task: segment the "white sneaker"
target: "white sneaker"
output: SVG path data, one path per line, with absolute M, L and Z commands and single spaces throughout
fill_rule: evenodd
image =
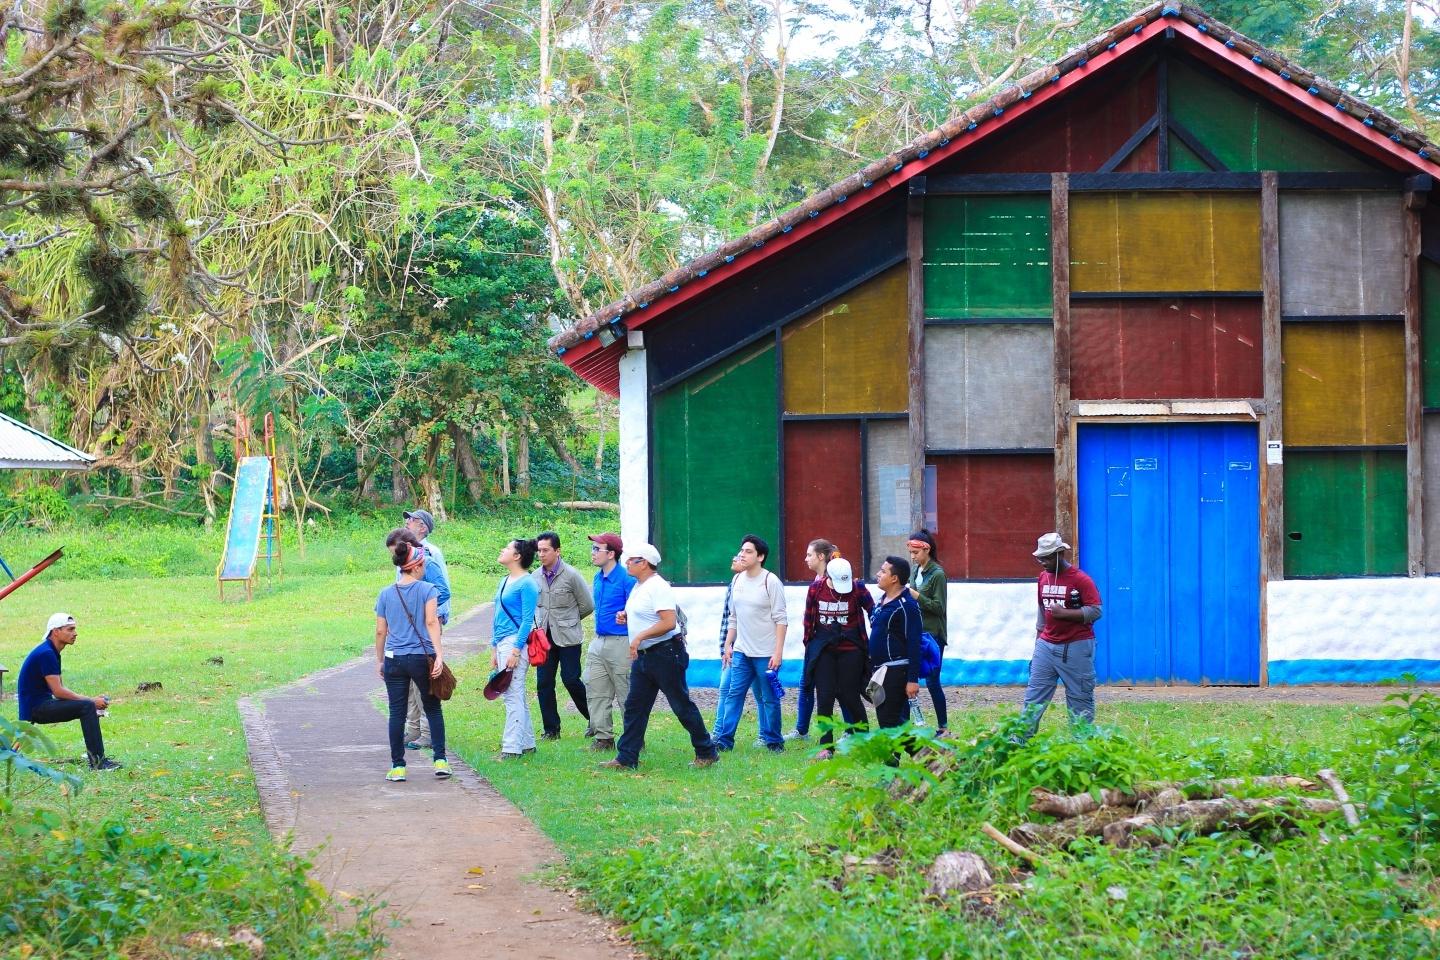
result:
M 809 733 L 802 733 L 797 730 L 793 730 L 783 735 L 783 739 L 786 741 L 801 740 L 809 740 Z

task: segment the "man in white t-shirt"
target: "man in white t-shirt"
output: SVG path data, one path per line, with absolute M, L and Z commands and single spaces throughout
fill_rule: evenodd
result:
M 616 621 L 625 625 L 628 633 L 631 659 L 630 685 L 624 708 L 624 728 L 618 742 L 616 758 L 599 765 L 603 768 L 636 769 L 656 696 L 663 691 L 677 718 L 690 735 L 695 753 L 694 767 L 709 767 L 717 761 L 716 749 L 697 706 L 690 697 L 685 675 L 689 660 L 683 637 L 677 627 L 677 606 L 671 585 L 657 574 L 662 557 L 654 546 L 647 543 L 626 547 L 622 554 L 626 571 L 637 581 Z
M 757 535 L 743 537 L 737 559 L 741 567 L 731 584 L 731 614 L 722 664 L 731 670 L 726 702 L 723 708 L 723 726 L 717 724 L 714 741 L 720 750 L 733 750 L 735 733 L 742 713 L 745 693 L 757 676 L 780 668 L 788 622 L 783 583 L 763 566 L 769 551 L 768 544 Z M 761 741 L 767 749 L 778 753 L 784 750 L 779 700 L 769 682 L 762 682 L 756 686 Z

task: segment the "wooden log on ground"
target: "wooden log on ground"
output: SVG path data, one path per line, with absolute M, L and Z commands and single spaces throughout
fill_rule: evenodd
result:
M 952 851 L 940 854 L 927 872 L 927 892 L 932 895 L 944 897 L 956 892 L 968 893 L 987 889 L 993 885 L 993 879 L 984 860 L 976 854 L 969 852 Z
M 1340 805 L 1348 826 L 1353 829 L 1359 826 L 1359 817 L 1355 806 L 1351 803 L 1348 792 L 1333 770 L 1327 768 L 1319 771 L 1317 775 L 1318 779 L 1330 788 Z
M 1010 838 L 1030 848 L 1062 848 L 1081 836 L 1101 836 L 1105 827 L 1111 823 L 1135 816 L 1136 808 L 1120 806 L 1105 806 L 1076 817 L 1045 824 L 1025 823 L 1010 830 Z
M 1099 791 L 1099 801 L 1089 793 L 1068 796 L 1037 788 L 1033 789 L 1030 809 L 1034 812 L 1065 818 L 1092 813 L 1104 806 L 1138 807 L 1152 801 L 1169 791 L 1178 791 L 1189 800 L 1221 797 L 1241 788 L 1304 790 L 1319 789 L 1314 782 L 1295 776 L 1262 776 L 1250 778 L 1229 778 L 1211 781 L 1157 781 L 1140 783 L 1130 790 L 1107 788 Z M 1167 801 L 1174 798 L 1171 794 L 1166 796 Z
M 1033 864 L 1039 864 L 1044 862 L 1044 858 L 1032 850 L 1002 833 L 989 822 L 985 822 L 982 826 L 982 831 L 988 836 L 1014 855 L 1018 856 Z
M 1292 824 L 1305 817 L 1331 814 L 1339 811 L 1340 803 L 1328 799 L 1280 797 L 1242 799 L 1230 797 L 1188 801 L 1172 806 L 1143 813 L 1107 824 L 1101 832 L 1105 842 L 1118 847 L 1128 847 L 1140 844 L 1155 846 L 1161 843 L 1159 828 L 1177 828 L 1203 833 L 1225 828 L 1245 830 L 1268 824 Z

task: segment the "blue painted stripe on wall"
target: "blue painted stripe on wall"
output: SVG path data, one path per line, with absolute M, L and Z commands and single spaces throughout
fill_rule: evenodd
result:
M 1272 660 L 1268 666 L 1268 676 L 1270 684 L 1285 685 L 1340 683 L 1374 683 L 1386 680 L 1398 680 L 1405 674 L 1412 674 L 1419 680 L 1425 682 L 1440 682 L 1440 660 L 1427 659 L 1353 660 L 1330 659 Z
M 942 662 L 942 682 L 948 686 L 987 685 L 1024 685 L 1028 680 L 1029 660 L 994 660 L 978 661 L 947 659 Z M 721 662 L 717 659 L 696 660 L 692 659 L 687 671 L 688 686 L 699 688 L 713 688 L 718 685 Z M 788 689 L 799 685 L 803 664 L 799 659 L 783 662 L 780 674 L 782 682 Z

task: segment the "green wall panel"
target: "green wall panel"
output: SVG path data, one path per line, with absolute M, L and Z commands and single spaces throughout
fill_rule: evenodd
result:
M 731 560 L 744 534 L 756 533 L 779 550 L 779 461 L 775 346 L 768 342 L 763 348 L 726 359 L 652 398 L 652 485 L 654 541 L 662 556 L 661 572 L 674 583 L 729 581 Z
M 1209 166 L 1182 141 L 1172 133 L 1169 137 L 1169 144 L 1170 170 L 1186 172 L 1206 172 L 1210 170 Z
M 1293 577 L 1404 574 L 1407 566 L 1407 537 L 1405 470 L 1405 452 L 1373 451 L 1287 452 L 1284 469 L 1285 574 Z
M 1049 196 L 1015 196 L 941 197 L 925 202 L 924 253 L 925 313 L 930 318 L 1018 318 L 1051 317 L 1050 224 Z
M 1272 108 L 1225 83 L 1182 62 L 1172 60 L 1169 75 L 1169 100 L 1172 117 L 1203 143 L 1231 171 L 1366 171 L 1374 168 L 1331 141 L 1320 136 L 1289 115 Z M 1193 169 L 1176 164 L 1174 169 Z
M 1426 259 L 1420 258 L 1422 321 L 1421 339 L 1422 361 L 1423 406 L 1430 408 L 1440 408 L 1440 266 Z

